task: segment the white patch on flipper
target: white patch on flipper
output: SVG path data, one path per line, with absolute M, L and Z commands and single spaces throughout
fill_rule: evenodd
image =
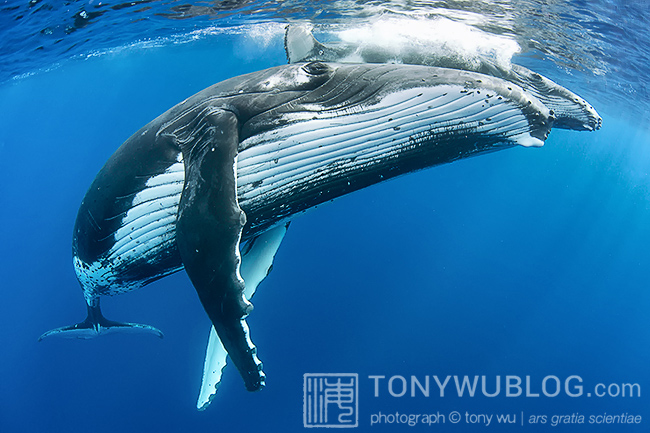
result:
M 248 300 L 253 296 L 258 286 L 269 273 L 276 253 L 287 230 L 287 226 L 283 225 L 269 230 L 252 240 L 245 247 L 240 268 L 241 275 L 245 282 L 245 296 Z M 202 381 L 196 408 L 202 410 L 206 409 L 216 394 L 221 382 L 222 372 L 226 365 L 227 353 L 220 340 L 212 325 L 205 357 Z
M 543 141 L 535 137 L 534 137 L 527 133 L 514 137 L 513 137 L 516 142 L 520 145 L 526 147 L 541 147 L 545 144 Z
M 175 241 L 176 229 L 176 217 L 184 183 L 185 172 L 181 152 L 177 157 L 177 162 L 168 167 L 164 172 L 148 179 L 143 189 L 134 196 L 128 211 L 121 219 L 120 228 L 112 235 L 115 242 L 109 251 L 98 262 L 86 264 L 77 257 L 72 258 L 75 271 L 87 297 L 91 298 L 96 295 L 95 288 L 112 291 L 104 294 L 116 294 L 132 290 L 142 286 L 142 281 L 135 281 L 127 285 L 117 283 L 122 267 L 129 266 L 135 259 L 155 260 L 163 249 L 167 248 Z M 172 269 L 167 273 L 173 273 L 178 269 Z

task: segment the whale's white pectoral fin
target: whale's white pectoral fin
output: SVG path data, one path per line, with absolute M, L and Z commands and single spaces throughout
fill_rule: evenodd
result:
M 242 254 L 242 262 L 240 266 L 240 273 L 245 282 L 246 287 L 245 292 L 247 299 L 251 299 L 255 292 L 257 287 L 266 277 L 272 269 L 274 258 L 288 229 L 289 224 L 285 224 L 268 230 L 247 243 Z
M 208 344 L 207 346 L 200 392 L 197 402 L 197 410 L 204 410 L 207 408 L 214 397 L 220 385 L 223 370 L 226 366 L 227 353 L 220 340 L 213 325 L 211 327 Z
M 258 286 L 266 277 L 272 269 L 273 261 L 289 225 L 287 224 L 269 230 L 248 242 L 242 252 L 242 262 L 240 266 L 240 273 L 246 284 L 245 295 L 248 300 L 253 296 Z M 201 387 L 197 403 L 197 410 L 205 410 L 216 394 L 221 382 L 222 373 L 227 363 L 227 353 L 220 340 L 213 326 L 211 327 L 204 365 Z

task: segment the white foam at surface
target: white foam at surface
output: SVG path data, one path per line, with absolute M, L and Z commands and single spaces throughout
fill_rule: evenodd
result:
M 504 68 L 509 68 L 512 57 L 520 51 L 520 46 L 515 40 L 507 36 L 488 33 L 470 25 L 443 17 L 438 17 L 434 19 L 425 19 L 410 17 L 383 17 L 368 23 L 339 31 L 336 36 L 345 44 L 356 45 L 361 49 L 366 48 L 379 47 L 389 53 L 394 53 L 395 57 L 399 59 L 401 53 L 407 50 L 415 50 L 431 56 L 460 58 L 467 62 L 476 66 L 484 59 L 492 60 Z

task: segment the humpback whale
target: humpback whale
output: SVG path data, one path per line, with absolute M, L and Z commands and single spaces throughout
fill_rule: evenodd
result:
M 273 259 L 291 219 L 315 206 L 376 183 L 419 170 L 515 146 L 542 147 L 555 121 L 554 113 L 535 96 L 515 84 L 494 76 L 461 70 L 427 66 L 388 64 L 344 64 L 313 62 L 280 66 L 224 80 L 177 104 L 133 134 L 110 157 L 91 184 L 79 208 L 73 234 L 73 265 L 87 305 L 88 317 L 81 323 L 48 331 L 40 339 L 53 335 L 86 339 L 114 331 L 146 332 L 162 337 L 161 331 L 147 325 L 109 321 L 101 315 L 100 298 L 136 289 L 181 269 L 186 271 L 213 326 L 205 363 L 203 383 L 198 406 L 204 409 L 216 390 L 228 354 L 249 391 L 260 390 L 266 380 L 246 320 L 252 309 L 250 298 L 271 268 Z
M 512 82 L 533 95 L 555 113 L 554 128 L 588 131 L 598 130 L 602 125 L 602 119 L 596 111 L 586 100 L 542 75 L 519 65 L 501 60 L 485 54 L 469 57 L 451 50 L 439 50 L 441 42 L 424 39 L 413 41 L 409 39 L 399 40 L 389 47 L 374 40 L 382 41 L 381 28 L 369 27 L 369 33 L 363 41 L 324 45 L 313 36 L 311 26 L 304 24 L 289 24 L 285 31 L 285 52 L 289 63 L 311 61 L 379 63 L 399 63 L 442 67 L 466 70 L 494 76 Z

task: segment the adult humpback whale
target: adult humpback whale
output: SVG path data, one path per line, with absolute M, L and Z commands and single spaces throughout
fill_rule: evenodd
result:
M 542 146 L 554 122 L 553 112 L 532 95 L 506 80 L 467 71 L 421 66 L 386 64 L 328 64 L 316 62 L 281 66 L 225 80 L 181 102 L 136 132 L 111 156 L 92 183 L 80 207 L 73 234 L 73 264 L 89 309 L 85 322 L 47 332 L 41 338 L 56 335 L 86 338 L 121 329 L 161 333 L 151 326 L 108 321 L 101 316 L 99 298 L 136 289 L 184 267 L 216 331 L 209 344 L 220 346 L 208 351 L 207 367 L 220 369 L 205 374 L 218 380 L 225 350 L 239 370 L 248 391 L 264 387 L 264 375 L 245 320 L 252 308 L 249 298 L 270 267 L 288 222 L 296 215 L 316 205 L 370 185 L 420 169 L 514 146 Z

